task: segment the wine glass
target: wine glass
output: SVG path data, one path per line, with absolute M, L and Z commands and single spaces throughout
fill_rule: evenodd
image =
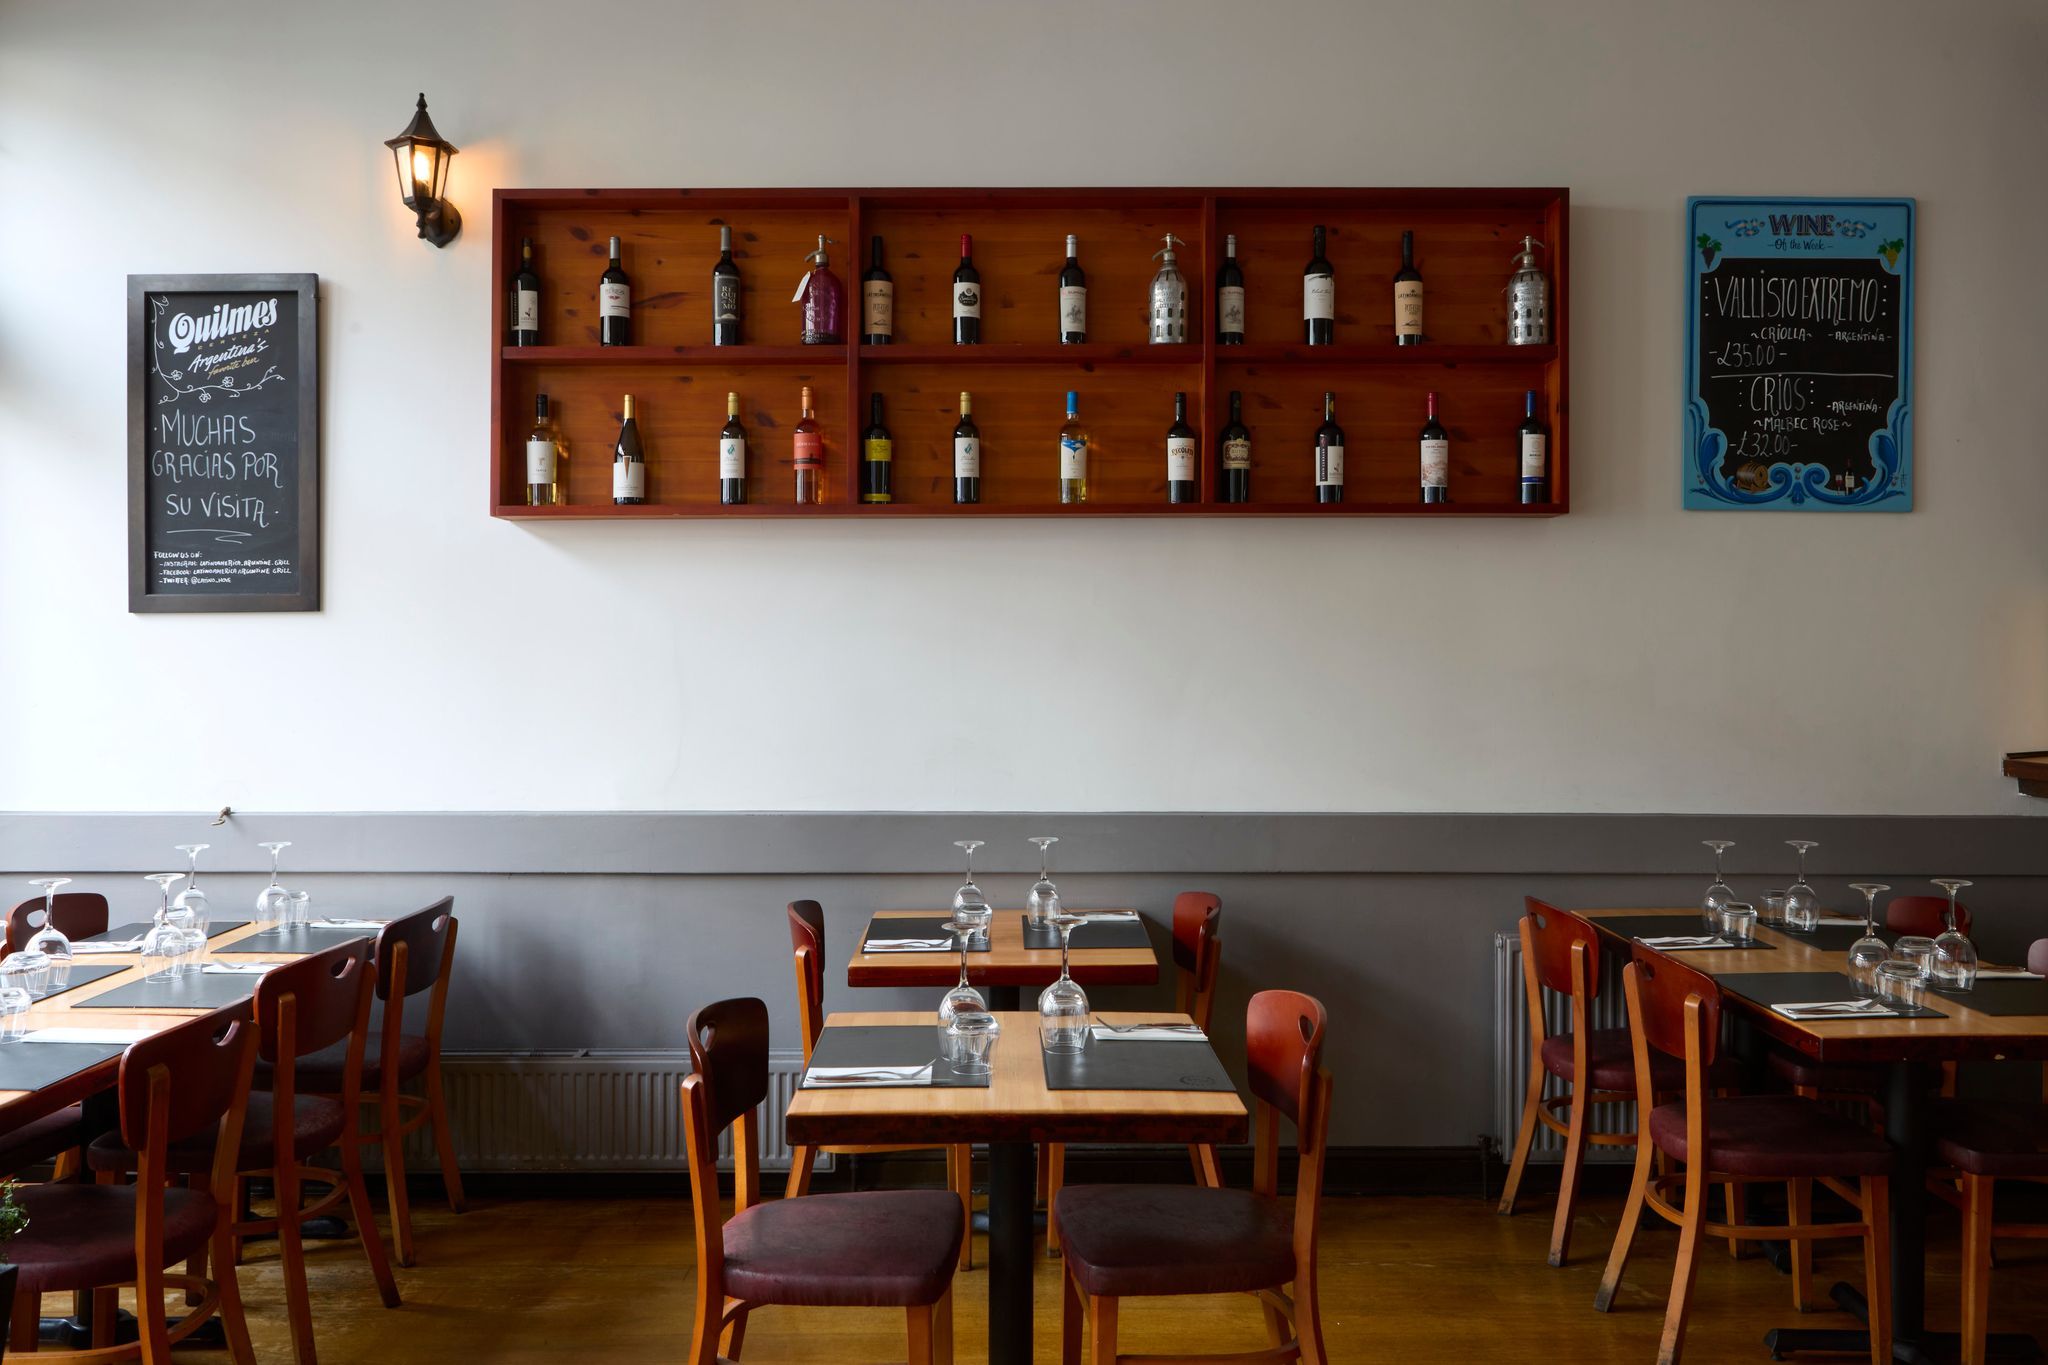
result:
M 1041 853 L 1041 876 L 1031 889 L 1027 898 L 1027 910 L 1028 922 L 1033 928 L 1044 929 L 1049 919 L 1061 912 L 1061 903 L 1057 890 L 1049 876 L 1049 849 L 1051 844 L 1058 842 L 1058 836 L 1033 836 L 1027 841 L 1039 846 Z
M 1069 943 L 1072 929 L 1085 921 L 1081 916 L 1063 912 L 1053 917 L 1051 923 L 1060 935 L 1062 961 L 1060 977 L 1040 994 L 1039 1005 L 1041 1046 L 1046 1053 L 1077 1054 L 1084 1050 L 1088 1040 L 1090 1006 L 1085 991 L 1071 978 Z
M 259 923 L 273 924 L 281 919 L 287 893 L 278 880 L 279 859 L 282 849 L 292 846 L 290 841 L 260 842 L 259 847 L 268 850 L 273 858 L 272 880 L 258 895 L 255 908 L 255 918 Z
M 210 844 L 198 843 L 174 846 L 179 851 L 187 854 L 189 861 L 189 872 L 186 884 L 173 899 L 173 910 L 185 912 L 185 923 L 204 935 L 209 925 L 210 909 L 206 893 L 198 889 L 196 884 L 198 854 L 209 848 Z
M 1809 850 L 1819 846 L 1815 840 L 1786 840 L 1787 844 L 1796 851 L 1798 870 L 1796 879 L 1786 892 L 1786 927 L 1794 931 L 1809 932 L 1817 927 L 1820 905 L 1818 894 L 1805 878 L 1804 859 Z
M 68 986 L 74 956 L 70 940 L 54 925 L 54 905 L 57 889 L 72 882 L 72 878 L 52 877 L 32 880 L 29 884 L 43 888 L 45 904 L 42 925 L 24 946 L 23 952 L 41 954 L 49 960 L 51 989 L 62 989 Z
M 978 942 L 986 942 L 987 930 L 993 916 L 993 911 L 974 879 L 972 871 L 972 854 L 985 842 L 978 840 L 953 841 L 966 854 L 966 880 L 954 894 L 952 905 L 955 919 L 966 921 L 973 926 L 972 937 Z
M 1957 892 L 1974 883 L 1966 879 L 1941 878 L 1932 880 L 1934 884 L 1946 890 L 1949 898 L 1944 931 L 1935 938 L 1929 970 L 1930 983 L 1942 989 L 1954 992 L 1967 992 L 1974 988 L 1979 966 L 1977 953 L 1969 938 L 1958 928 L 1957 907 Z
M 988 1007 L 986 999 L 969 981 L 968 956 L 970 939 L 974 925 L 957 917 L 946 922 L 943 927 L 954 935 L 960 954 L 960 975 L 958 983 L 947 991 L 940 1004 L 938 1014 L 940 1024 L 948 1024 L 958 1013 L 987 1013 Z
M 1876 930 L 1874 901 L 1877 894 L 1891 889 L 1889 884 L 1867 883 L 1853 883 L 1850 887 L 1866 896 L 1866 921 L 1863 935 L 1851 945 L 1848 951 L 1849 974 L 1860 992 L 1874 997 L 1877 992 L 1876 967 L 1890 957 L 1891 948 Z
M 1715 861 L 1715 880 L 1706 891 L 1702 904 L 1702 917 L 1709 931 L 1718 932 L 1721 926 L 1721 915 L 1735 898 L 1734 890 L 1726 883 L 1722 868 L 1724 851 L 1734 846 L 1734 841 L 1722 840 L 1704 840 L 1703 844 L 1713 850 Z
M 169 921 L 171 886 L 186 877 L 184 873 L 145 874 L 144 880 L 157 883 L 160 894 L 160 905 L 155 913 L 153 925 L 143 938 L 140 948 L 145 980 L 168 980 L 176 975 L 179 960 L 185 952 L 185 932 Z
M 963 1011 L 951 1019 L 944 1031 L 947 1040 L 946 1059 L 956 1074 L 968 1076 L 984 1076 L 992 1073 L 991 1049 L 999 1031 L 996 1017 L 991 1013 Z

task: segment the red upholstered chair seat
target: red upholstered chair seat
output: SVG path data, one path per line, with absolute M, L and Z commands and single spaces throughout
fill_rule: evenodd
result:
M 753 1205 L 724 1223 L 724 1287 L 727 1294 L 757 1305 L 918 1308 L 936 1303 L 948 1291 L 964 1230 L 964 1213 L 958 1196 L 948 1189 L 810 1195 Z
M 1636 1085 L 1631 1036 L 1625 1028 L 1590 1030 L 1587 1037 L 1591 1083 L 1596 1090 L 1632 1091 Z M 1565 1033 L 1546 1038 L 1540 1051 L 1546 1071 L 1566 1081 L 1576 1083 L 1573 1034 Z M 1680 1060 L 1651 1050 L 1652 1086 L 1658 1091 L 1682 1091 L 1684 1087 L 1684 1064 Z
M 296 1061 L 296 1088 L 302 1092 L 333 1094 L 342 1091 L 347 1039 L 330 1047 L 301 1057 Z M 424 1073 L 430 1061 L 431 1047 L 425 1036 L 401 1033 L 398 1048 L 398 1076 L 401 1081 L 410 1080 Z M 373 1097 L 382 1082 L 382 1033 L 374 1028 L 365 1040 L 361 1085 L 364 1095 Z M 268 1086 L 269 1067 L 259 1060 L 257 1084 Z
M 17 1300 L 45 1292 L 74 1290 L 133 1281 L 136 1277 L 137 1213 L 134 1186 L 67 1183 L 25 1186 L 17 1193 L 30 1222 L 26 1230 L 6 1245 L 6 1258 L 18 1267 Z M 183 1262 L 207 1243 L 215 1219 L 215 1204 L 210 1195 L 176 1187 L 165 1190 L 163 1247 L 165 1263 Z
M 0 1134 L 0 1174 L 11 1174 L 52 1159 L 84 1142 L 82 1107 L 73 1105 L 46 1116 L 23 1123 Z
M 1822 1063 L 1788 1050 L 1773 1048 L 1766 1057 L 1769 1070 L 1786 1083 L 1799 1087 L 1812 1087 L 1829 1094 L 1849 1094 L 1876 1097 L 1882 1094 L 1886 1085 L 1886 1077 L 1882 1068 L 1838 1063 Z
M 1804 1098 L 1768 1096 L 1715 1099 L 1708 1107 L 1707 1159 L 1704 1168 L 1716 1173 L 1766 1179 L 1881 1176 L 1890 1174 L 1894 1153 L 1884 1139 Z M 1656 1147 L 1677 1160 L 1688 1162 L 1685 1104 L 1675 1103 L 1655 1107 L 1647 1124 Z
M 1941 1100 L 1936 1106 L 1933 1128 L 1939 1160 L 1969 1174 L 1999 1178 L 2048 1177 L 2048 1108 L 2032 1103 L 1971 1100 Z
M 338 1100 L 301 1095 L 294 1102 L 294 1153 L 302 1161 L 337 1144 L 348 1128 L 349 1116 Z M 273 1131 L 276 1120 L 274 1098 L 268 1092 L 252 1091 L 249 1100 L 235 1168 L 240 1172 L 264 1171 L 276 1164 Z M 173 1174 L 205 1174 L 212 1169 L 218 1130 L 214 1128 L 168 1145 L 165 1170 Z M 94 1171 L 130 1172 L 137 1169 L 137 1154 L 120 1143 L 118 1133 L 108 1133 L 94 1140 L 86 1150 L 87 1166 Z
M 1088 1185 L 1061 1188 L 1055 1210 L 1069 1271 L 1086 1293 L 1110 1298 L 1242 1292 L 1284 1285 L 1295 1278 L 1293 1202 L 1235 1189 L 1174 1186 Z

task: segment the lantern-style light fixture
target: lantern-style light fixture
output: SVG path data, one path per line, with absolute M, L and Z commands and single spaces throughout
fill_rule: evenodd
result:
M 412 119 L 400 134 L 384 143 L 393 153 L 402 201 L 416 214 L 419 237 L 438 247 L 444 247 L 458 235 L 462 218 L 456 208 L 444 198 L 449 165 L 458 149 L 439 135 L 428 113 L 425 95 L 421 93 Z

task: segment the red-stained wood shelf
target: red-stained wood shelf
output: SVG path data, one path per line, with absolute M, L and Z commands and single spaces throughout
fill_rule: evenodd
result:
M 2016 779 L 2021 793 L 2032 797 L 2048 798 L 2048 751 L 2023 751 L 2005 755 L 2003 774 Z

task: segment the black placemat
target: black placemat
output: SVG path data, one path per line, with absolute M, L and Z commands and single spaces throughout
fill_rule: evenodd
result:
M 2048 981 L 2010 978 L 1979 980 L 1970 992 L 1952 992 L 1930 988 L 1930 995 L 1954 1001 L 1980 1013 L 1996 1016 L 2017 1016 L 2048 1015 Z
M 90 964 L 86 962 L 74 960 L 66 985 L 60 988 L 52 988 L 39 999 L 50 999 L 75 989 L 110 977 L 128 969 L 125 965 Z
M 1862 995 L 1850 977 L 1840 972 L 1785 972 L 1781 973 L 1735 973 L 1716 976 L 1715 981 L 1724 989 L 1763 1006 L 1857 999 Z M 1939 1010 L 1922 1007 L 1916 1011 L 1902 1011 L 1892 1018 L 1944 1018 L 1948 1016 Z M 1824 1020 L 1803 1020 L 1802 1023 L 1833 1022 Z
M 213 950 L 220 954 L 270 954 L 279 953 L 303 955 L 321 952 L 347 942 L 363 939 L 374 939 L 379 931 L 375 929 L 304 925 L 290 927 L 274 926 Z
M 1589 917 L 1589 922 L 1609 932 L 1627 939 L 1647 937 L 1689 936 L 1702 935 L 1707 932 L 1701 917 L 1696 914 L 1673 914 L 1669 915 L 1634 915 Z M 1758 939 L 1738 949 L 1698 949 L 1670 950 L 1679 955 L 1733 951 L 1774 950 L 1774 946 Z
M 1206 1041 L 1091 1040 L 1081 1053 L 1071 1054 L 1042 1053 L 1046 1086 L 1052 1090 L 1102 1090 L 1235 1092 L 1236 1086 Z
M 867 940 L 873 938 L 885 940 L 895 938 L 947 940 L 947 946 L 942 951 L 957 957 L 959 949 L 954 932 L 945 928 L 950 917 L 878 917 L 871 920 L 863 936 L 862 950 L 866 951 Z M 988 936 L 984 934 L 983 941 L 978 944 L 970 942 L 970 953 L 991 951 Z M 891 955 L 909 950 L 886 949 L 881 952 Z
M 181 973 L 168 981 L 141 980 L 121 986 L 93 998 L 72 1003 L 72 1008 L 187 1009 L 213 1009 L 236 1003 L 252 995 L 261 976 L 253 973 Z
M 990 1075 L 962 1076 L 939 1058 L 941 1031 L 935 1019 L 932 1025 L 883 1026 L 853 1025 L 826 1027 L 821 1033 L 810 1058 L 810 1066 L 847 1067 L 919 1066 L 933 1062 L 931 1087 L 834 1087 L 830 1089 L 913 1088 L 988 1088 Z
M 1150 949 L 1151 943 L 1143 918 L 1132 920 L 1094 921 L 1075 926 L 1071 935 L 1070 948 L 1077 951 L 1087 949 Z M 1019 915 L 1023 925 L 1023 945 L 1028 949 L 1059 949 L 1058 931 L 1052 929 L 1034 930 L 1030 924 L 1028 915 Z
M 1763 926 L 1784 934 L 1793 941 L 1820 951 L 1845 952 L 1864 936 L 1864 926 L 1859 923 L 1855 925 L 1840 925 L 1824 924 L 1811 931 L 1793 931 L 1782 925 Z M 1897 936 L 1880 925 L 1877 933 L 1888 943 L 1893 942 Z
M 146 921 L 114 927 L 103 933 L 79 940 L 85 942 L 118 941 L 141 939 L 153 925 Z M 241 928 L 250 922 L 246 920 L 210 920 L 207 932 L 209 940 L 227 932 Z
M 80 1043 L 39 1043 L 15 1042 L 0 1046 L 0 1090 L 32 1091 L 55 1083 L 120 1055 L 125 1048 L 118 1044 Z

